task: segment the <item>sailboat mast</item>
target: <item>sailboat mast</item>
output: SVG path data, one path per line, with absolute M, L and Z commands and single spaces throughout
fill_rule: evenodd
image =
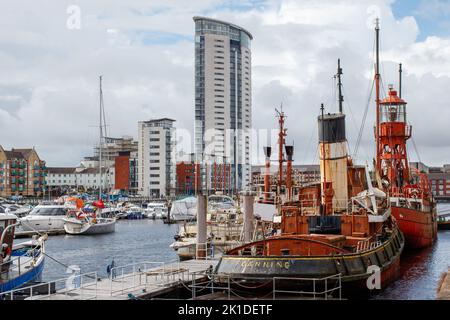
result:
M 100 130 L 99 143 L 99 180 L 100 178 L 99 187 L 99 199 L 102 200 L 102 149 L 103 135 L 102 116 L 103 112 L 102 111 L 103 102 L 102 85 L 102 76 L 99 76 L 99 91 L 100 95 L 99 100 L 100 98 L 99 105 L 99 126 Z
M 376 96 L 376 130 L 375 134 L 376 144 L 376 164 L 378 172 L 381 172 L 380 153 L 379 133 L 380 117 L 380 84 L 379 61 L 379 29 L 380 31 L 379 24 L 379 17 L 376 20 L 375 33 L 376 31 L 376 57 L 375 74 Z

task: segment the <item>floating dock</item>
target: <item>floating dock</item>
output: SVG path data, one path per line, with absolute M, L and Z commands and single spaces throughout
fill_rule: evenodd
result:
M 174 291 L 179 287 L 189 288 L 191 284 L 207 279 L 207 274 L 213 270 L 218 262 L 217 258 L 212 260 L 190 260 L 179 262 L 166 263 L 160 262 L 141 262 L 113 268 L 108 278 L 99 278 L 95 272 L 78 275 L 46 283 L 41 283 L 31 286 L 2 293 L 6 300 L 124 300 L 132 299 L 137 300 L 144 300 L 156 298 Z

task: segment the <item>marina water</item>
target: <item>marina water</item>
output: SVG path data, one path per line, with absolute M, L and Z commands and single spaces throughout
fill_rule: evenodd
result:
M 64 278 L 70 276 L 70 270 L 61 264 L 79 267 L 81 273 L 93 272 L 97 271 L 99 277 L 107 277 L 107 267 L 114 258 L 116 267 L 132 263 L 145 261 L 156 262 L 169 262 L 177 259 L 176 252 L 169 247 L 178 229 L 178 224 L 164 224 L 162 220 L 119 220 L 116 224 L 116 232 L 107 234 L 85 236 L 67 235 L 50 236 L 46 243 L 46 252 L 50 258 L 46 258 L 42 281 L 49 281 Z M 52 258 L 61 263 L 54 262 Z

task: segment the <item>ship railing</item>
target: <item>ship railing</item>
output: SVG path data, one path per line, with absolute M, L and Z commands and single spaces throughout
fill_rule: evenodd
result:
M 45 283 L 38 283 L 33 285 L 17 288 L 0 293 L 0 300 L 21 300 L 25 299 L 30 300 L 51 300 L 57 295 L 58 299 L 71 300 L 94 300 L 97 298 L 98 284 L 97 272 L 88 272 L 90 273 L 78 274 L 74 274 L 68 277 L 50 281 Z
M 6 261 L 0 264 L 0 279 L 2 279 L 6 273 L 7 275 L 12 272 L 21 275 L 23 270 L 23 264 L 26 264 L 36 260 L 39 253 L 41 249 L 41 245 L 37 244 L 27 251 L 27 255 L 12 256 Z
M 361 252 L 369 250 L 372 250 L 382 245 L 382 242 L 378 240 L 379 241 L 370 241 L 370 237 L 369 239 L 362 240 L 357 242 L 357 252 Z
M 192 294 L 192 299 L 195 299 L 199 294 L 203 294 L 207 292 L 213 294 L 217 292 L 226 293 L 228 300 L 235 297 L 242 299 L 247 299 L 240 293 L 241 289 L 254 291 L 263 287 L 272 288 L 271 292 L 265 294 L 263 298 L 271 296 L 274 301 L 282 294 L 282 298 L 286 298 L 286 295 L 291 296 L 293 295 L 306 297 L 309 299 L 317 299 L 321 298 L 326 300 L 335 295 L 335 299 L 342 300 L 342 281 L 341 274 L 332 275 L 327 277 L 319 278 L 283 277 L 256 277 L 234 276 L 207 274 L 207 278 L 198 278 L 192 273 L 191 283 L 188 287 Z M 289 285 L 297 284 L 295 288 L 310 288 L 310 290 L 303 289 L 303 290 L 280 288 L 279 285 L 281 281 L 289 282 Z M 253 286 L 245 283 L 249 281 L 262 283 Z M 200 274 L 205 275 L 205 271 Z

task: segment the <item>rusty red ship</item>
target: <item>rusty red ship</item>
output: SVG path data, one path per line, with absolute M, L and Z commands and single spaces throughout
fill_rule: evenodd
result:
M 280 162 L 279 173 L 279 183 L 285 180 L 286 192 L 279 206 L 281 214 L 281 227 L 275 234 L 232 249 L 222 256 L 215 270 L 216 279 L 222 282 L 232 278 L 234 284 L 240 284 L 246 288 L 260 288 L 268 278 L 284 278 L 288 280 L 284 285 L 289 286 L 289 279 L 325 278 L 339 275 L 340 280 L 346 286 L 365 288 L 373 267 L 380 271 L 381 286 L 385 286 L 397 278 L 399 271 L 400 257 L 404 247 L 404 237 L 392 213 L 391 203 L 387 193 L 373 186 L 368 167 L 355 165 L 348 154 L 345 127 L 345 115 L 342 111 L 343 96 L 339 91 L 339 113 L 325 114 L 323 104 L 321 108 L 322 112 L 318 119 L 320 162 L 320 182 L 295 187 L 295 193 L 291 184 L 290 169 L 286 170 L 286 177 L 282 177 L 284 157 Z M 282 154 L 286 130 L 283 126 L 286 117 L 282 111 L 278 113 L 280 127 L 279 143 Z M 293 147 L 284 145 L 288 159 L 292 161 Z M 339 84 L 342 70 L 338 65 Z
M 375 67 L 376 103 L 376 117 L 375 136 L 377 144 L 376 149 L 376 170 L 380 188 L 388 194 L 392 205 L 392 212 L 405 236 L 407 248 L 423 248 L 431 245 L 437 240 L 437 212 L 426 174 L 409 167 L 407 151 L 407 140 L 411 138 L 412 128 L 407 122 L 406 101 L 401 98 L 401 63 L 399 70 L 399 93 L 390 85 L 388 95 L 384 100 L 380 98 L 379 48 L 379 27 L 377 23 L 376 30 L 376 62 Z

